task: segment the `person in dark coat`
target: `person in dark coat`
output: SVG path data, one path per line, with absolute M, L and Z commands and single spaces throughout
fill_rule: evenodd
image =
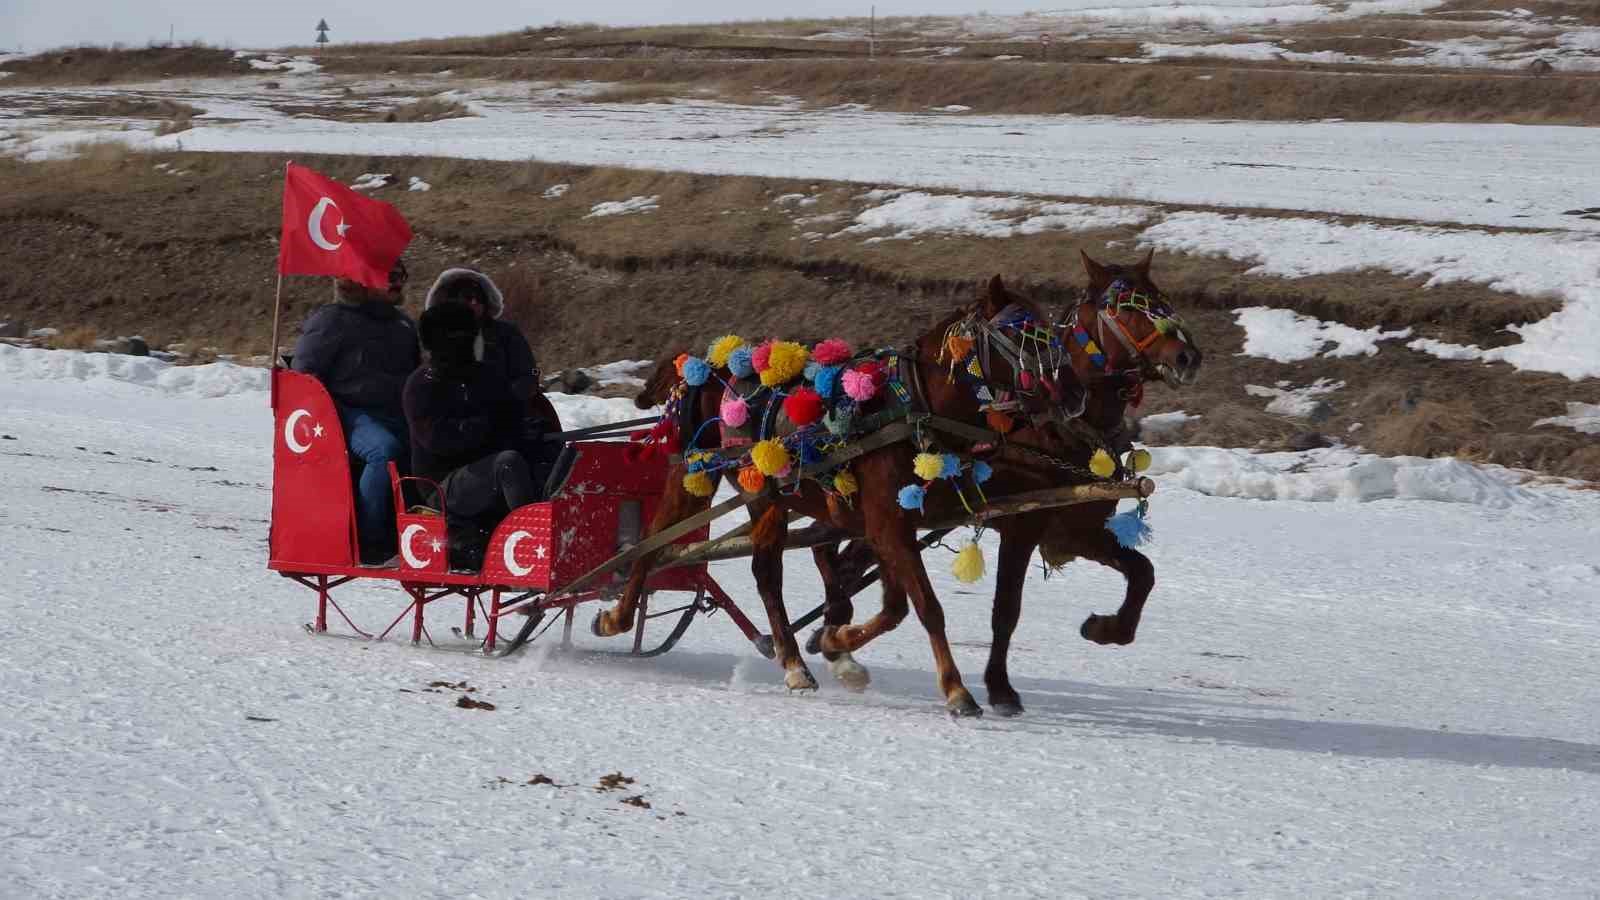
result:
M 539 390 L 540 371 L 529 343 L 516 324 L 503 318 L 505 302 L 501 291 L 487 275 L 474 269 L 457 267 L 448 269 L 440 274 L 427 294 L 424 305 L 425 311 L 438 303 L 453 301 L 464 304 L 472 309 L 481 328 L 482 342 L 478 357 L 488 370 L 506 383 L 516 396 L 523 397 Z
M 420 335 L 429 360 L 412 374 L 405 385 L 404 404 L 410 435 L 413 475 L 439 483 L 448 525 L 452 532 L 452 559 L 456 558 L 457 533 L 464 528 L 489 531 L 511 510 L 540 499 L 534 476 L 521 450 L 539 442 L 539 431 L 528 427 L 521 406 L 500 374 L 478 360 L 476 346 L 482 333 L 474 311 L 457 301 L 432 304 L 420 319 Z
M 357 484 L 357 522 L 361 562 L 366 565 L 381 565 L 391 560 L 397 545 L 387 463 L 394 461 L 404 467 L 408 457 L 402 393 L 406 380 L 421 363 L 415 323 L 400 308 L 404 301 L 405 265 L 398 261 L 390 273 L 387 291 L 377 291 L 347 279 L 335 279 L 335 303 L 318 308 L 306 319 L 292 356 L 292 369 L 314 375 L 324 384 L 336 404 L 350 453 L 365 464 Z

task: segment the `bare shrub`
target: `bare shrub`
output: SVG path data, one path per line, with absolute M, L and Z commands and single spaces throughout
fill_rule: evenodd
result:
M 435 96 L 425 98 L 393 108 L 384 115 L 384 122 L 430 122 L 453 118 L 468 117 L 475 115 L 470 109 L 460 102 Z

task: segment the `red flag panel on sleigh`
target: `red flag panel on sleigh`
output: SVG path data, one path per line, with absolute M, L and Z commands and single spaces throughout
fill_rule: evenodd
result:
M 401 564 L 395 569 L 361 568 L 355 565 L 355 518 L 350 464 L 335 406 L 319 381 L 308 375 L 276 368 L 273 372 L 274 446 L 273 508 L 269 568 L 288 573 L 344 575 L 451 584 L 481 584 L 546 591 L 571 582 L 640 539 L 656 509 L 668 473 L 665 459 L 642 462 L 630 457 L 628 443 L 601 441 L 575 442 L 571 467 L 550 500 L 515 509 L 492 533 L 481 573 L 451 573 L 447 537 L 442 517 L 402 510 L 396 515 Z M 651 589 L 696 589 L 704 564 L 657 572 L 648 582 Z M 684 543 L 707 539 L 708 528 L 681 538 Z

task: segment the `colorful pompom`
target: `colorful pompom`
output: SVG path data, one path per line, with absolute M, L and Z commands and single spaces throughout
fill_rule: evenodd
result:
M 943 477 L 952 479 L 959 476 L 962 466 L 960 458 L 956 455 L 951 453 L 946 453 L 942 455 Z
M 1031 390 L 1034 384 L 1034 377 L 1032 372 L 1024 369 L 1018 373 L 1018 379 L 1020 386 L 1023 390 Z
M 880 388 L 887 382 L 887 370 L 882 362 L 875 360 L 867 360 L 855 365 L 855 370 L 871 377 L 874 383 Z
M 986 415 L 986 421 L 991 429 L 1002 434 L 1007 434 L 1014 428 L 1015 422 L 1009 414 L 995 410 L 990 410 Z
M 902 488 L 898 493 L 898 501 L 900 506 L 907 510 L 923 510 L 926 492 L 922 485 L 909 485 Z
M 749 419 L 749 408 L 747 402 L 741 396 L 729 389 L 724 395 L 719 408 L 719 415 L 723 424 L 732 428 L 742 427 Z
M 975 342 L 971 337 L 965 335 L 953 334 L 946 341 L 945 349 L 952 361 L 959 361 L 964 359 L 974 350 Z
M 1103 449 L 1098 449 L 1090 459 L 1089 468 L 1092 473 L 1101 478 L 1107 478 L 1114 474 L 1116 467 L 1115 460 Z
M 878 386 L 874 378 L 868 373 L 853 369 L 844 372 L 842 378 L 843 387 L 847 396 L 859 403 L 867 402 L 877 394 Z
M 676 372 L 680 378 L 683 376 L 685 364 L 691 358 L 689 353 L 680 353 L 674 360 L 674 366 Z
M 1153 537 L 1153 530 L 1148 523 L 1142 506 L 1133 510 L 1116 514 L 1108 518 L 1105 526 L 1117 539 L 1124 548 L 1132 549 L 1149 542 Z
M 805 364 L 803 375 L 806 381 L 814 381 L 822 366 L 813 359 Z
M 753 466 L 746 466 L 739 471 L 737 478 L 740 488 L 747 493 L 757 493 L 764 487 L 766 476 Z
M 956 556 L 952 564 L 952 571 L 957 580 L 969 584 L 977 581 L 983 577 L 986 569 L 984 557 L 977 543 L 973 542 L 964 547 Z
M 748 378 L 753 375 L 755 371 L 752 357 L 754 352 L 747 346 L 741 346 L 729 354 L 727 365 L 730 372 L 735 378 Z
M 756 443 L 752 448 L 750 453 L 752 461 L 761 474 L 769 476 L 781 476 L 791 468 L 791 458 L 788 450 L 779 439 L 768 439 Z
M 916 476 L 924 481 L 932 481 L 942 477 L 945 471 L 945 465 L 943 457 L 939 454 L 925 452 L 917 454 L 913 461 L 913 468 Z
M 702 471 L 697 471 L 684 476 L 683 485 L 686 491 L 696 497 L 708 497 L 714 494 L 716 489 L 715 481 L 706 473 Z
M 730 334 L 721 337 L 712 342 L 707 353 L 707 359 L 711 365 L 717 368 L 726 368 L 729 362 L 729 358 L 733 352 L 746 344 L 743 338 Z
M 847 497 L 858 491 L 859 485 L 854 475 L 848 470 L 841 470 L 834 476 L 833 485 L 836 492 Z
M 783 401 L 783 411 L 790 422 L 799 427 L 806 427 L 821 419 L 825 411 L 822 400 L 817 391 L 804 387 L 799 387 L 792 391 Z
M 976 483 L 981 484 L 986 483 L 993 476 L 993 468 L 987 463 L 980 460 L 974 460 L 972 467 L 972 471 L 973 477 Z
M 821 366 L 812 380 L 816 392 L 824 399 L 832 397 L 838 389 L 841 370 L 840 366 Z
M 754 370 L 758 373 L 766 371 L 770 364 L 770 357 L 775 341 L 770 339 L 753 348 L 751 360 Z
M 1149 451 L 1145 449 L 1137 449 L 1130 452 L 1127 457 L 1127 467 L 1137 473 L 1141 473 L 1147 470 L 1152 464 L 1152 457 Z
M 821 366 L 837 366 L 846 362 L 853 356 L 853 351 L 849 343 L 841 339 L 835 338 L 830 338 L 817 343 L 810 354 Z
M 758 366 L 763 384 L 773 388 L 801 377 L 810 354 L 804 346 L 793 342 L 783 341 L 771 342 L 765 370 Z
M 697 357 L 689 357 L 682 366 L 681 372 L 685 382 L 691 386 L 701 386 L 709 380 L 711 373 L 711 366 L 704 360 Z

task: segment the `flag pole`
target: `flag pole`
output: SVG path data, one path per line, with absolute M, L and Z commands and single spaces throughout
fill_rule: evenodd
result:
M 270 368 L 275 369 L 281 367 L 281 359 L 279 353 L 281 298 L 283 283 L 283 275 L 281 261 L 283 236 L 280 232 L 280 260 L 274 304 Z M 287 183 L 287 177 L 292 161 L 286 161 L 284 169 L 285 183 Z

